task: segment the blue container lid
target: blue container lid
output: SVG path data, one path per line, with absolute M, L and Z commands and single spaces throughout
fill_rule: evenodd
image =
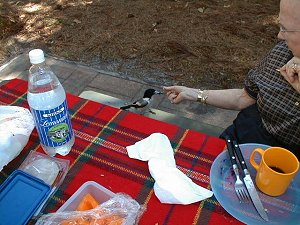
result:
M 51 191 L 51 187 L 47 184 L 41 180 L 35 177 L 20 170 L 16 170 L 10 175 L 0 187 L 0 225 L 21 225 L 26 224 L 31 218 L 39 207 L 46 199 Z

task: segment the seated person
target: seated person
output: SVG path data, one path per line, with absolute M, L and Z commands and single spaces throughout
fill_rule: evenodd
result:
M 177 104 L 184 100 L 199 101 L 203 103 L 222 108 L 240 111 L 232 125 L 227 128 L 220 136 L 222 138 L 227 134 L 241 143 L 259 143 L 274 146 L 281 146 L 291 151 L 300 159 L 300 12 L 300 0 L 281 0 L 279 17 L 280 23 L 280 30 L 278 34 L 279 42 L 257 66 L 257 67 L 249 71 L 248 75 L 245 80 L 244 89 L 202 90 L 181 86 L 175 86 L 163 87 L 168 99 L 173 103 Z

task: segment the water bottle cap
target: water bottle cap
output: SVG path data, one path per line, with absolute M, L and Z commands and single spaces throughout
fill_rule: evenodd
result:
M 35 50 L 31 50 L 29 53 L 29 58 L 31 63 L 34 64 L 38 64 L 44 62 L 45 60 L 43 51 L 40 49 L 33 49 Z

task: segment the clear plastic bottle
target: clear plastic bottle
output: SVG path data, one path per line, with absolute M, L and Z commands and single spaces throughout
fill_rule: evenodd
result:
M 32 65 L 29 70 L 28 89 L 27 98 L 35 123 L 42 146 L 44 150 L 48 155 L 53 156 L 57 153 L 64 156 L 70 152 L 75 140 L 70 118 L 64 89 L 56 76 L 52 71 L 49 66 L 46 65 L 43 51 L 40 49 L 35 49 L 29 52 L 29 58 Z

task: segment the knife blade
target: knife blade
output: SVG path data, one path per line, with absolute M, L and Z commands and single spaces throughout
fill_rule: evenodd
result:
M 234 149 L 234 150 L 240 163 L 242 168 L 245 175 L 245 176 L 243 179 L 246 187 L 251 198 L 253 204 L 259 214 L 265 221 L 269 221 L 267 214 L 259 197 L 256 189 L 252 179 L 249 172 L 243 156 L 238 144 L 235 140 L 232 141 Z

